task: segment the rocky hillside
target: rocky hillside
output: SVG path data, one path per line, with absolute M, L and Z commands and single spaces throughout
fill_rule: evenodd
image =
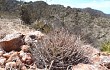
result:
M 110 40 L 110 36 L 109 38 L 110 32 L 109 30 L 110 26 L 110 16 L 100 11 L 89 8 L 83 8 L 85 9 L 77 8 L 65 7 L 62 5 L 49 5 L 45 2 L 44 1 L 28 2 L 23 2 L 19 3 L 21 2 L 14 0 L 1 0 L 0 5 L 1 17 L 3 18 L 2 14 L 5 13 L 2 11 L 6 11 L 4 12 L 9 13 L 13 15 L 15 14 L 19 16 L 17 17 L 21 17 L 17 14 L 20 14 L 20 10 L 22 9 L 26 11 L 27 14 L 24 14 L 24 16 L 27 16 L 28 13 L 29 21 L 27 22 L 30 22 L 33 27 L 33 24 L 35 29 L 38 29 L 45 30 L 45 28 L 39 28 L 39 26 L 38 25 L 34 25 L 35 24 L 36 24 L 40 21 L 44 24 L 42 25 L 46 24 L 50 26 L 52 30 L 53 29 L 58 28 L 62 28 L 62 27 L 69 30 L 70 34 L 71 33 L 77 34 L 75 35 L 82 37 L 80 38 L 86 42 L 84 43 L 88 43 L 94 45 L 95 47 L 99 47 L 101 44 L 102 43 Z M 21 6 L 20 4 L 22 4 L 22 8 Z M 23 15 L 22 13 L 21 15 Z M 34 24 L 33 23 L 34 21 Z
M 109 70 L 110 68 L 110 54 L 105 52 L 102 52 L 98 49 L 97 49 L 93 47 L 98 47 L 100 46 L 102 42 L 110 41 L 110 36 L 109 38 L 110 32 L 110 19 L 109 15 L 103 13 L 103 12 L 89 8 L 85 8 L 83 9 L 77 8 L 65 7 L 61 5 L 49 5 L 45 2 L 41 1 L 34 2 L 30 2 L 26 3 L 27 2 L 21 2 L 23 6 L 19 6 L 20 2 L 15 0 L 0 0 L 0 70 Z M 28 17 L 30 24 L 27 24 L 22 21 L 19 17 L 23 16 L 21 15 L 26 15 L 22 17 L 25 19 L 23 20 L 27 20 L 27 15 L 29 18 Z M 35 30 L 41 30 L 42 32 L 38 31 Z M 21 14 L 20 16 L 17 14 Z M 46 33 L 42 33 L 43 31 Z M 105 49 L 106 45 L 104 48 Z
M 86 41 L 85 42 L 85 43 L 89 43 L 95 46 L 95 47 L 99 47 L 101 44 L 102 43 L 110 40 L 109 36 L 110 32 L 109 30 L 110 22 L 110 16 L 106 14 L 103 13 L 103 12 L 89 8 L 79 9 L 81 8 L 72 8 L 68 6 L 69 7 L 65 7 L 62 5 L 48 5 L 47 3 L 41 1 L 37 2 L 36 2 L 29 4 L 29 8 L 30 6 L 32 10 L 29 12 L 34 12 L 30 15 L 34 15 L 31 20 L 34 21 L 37 19 L 39 21 L 44 21 L 42 22 L 52 26 L 53 29 L 57 27 L 60 28 L 64 27 L 65 28 L 69 30 L 70 32 L 75 34 L 82 37 L 81 38 L 81 39 Z
M 0 70 L 109 70 L 110 68 L 110 54 L 109 54 L 105 52 L 99 52 L 101 51 L 88 44 L 83 44 L 85 43 L 81 41 L 79 37 L 70 33 L 64 29 L 62 29 L 54 30 L 47 34 L 45 34 L 39 31 L 35 31 L 32 29 L 30 29 L 24 25 L 20 24 L 20 20 L 18 19 L 0 19 L 0 31 L 0 53 Z M 17 25 L 14 25 L 15 24 Z

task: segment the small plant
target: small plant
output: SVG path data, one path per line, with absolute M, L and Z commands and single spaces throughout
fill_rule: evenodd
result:
M 109 53 L 110 53 L 110 41 L 103 43 L 101 47 L 101 51 L 103 51 Z
M 35 21 L 37 22 L 33 23 L 32 27 L 37 30 L 39 30 L 43 32 L 43 33 L 47 33 L 51 31 L 52 30 L 52 26 L 48 24 L 44 24 L 46 23 L 42 21 L 37 21 L 39 22 Z

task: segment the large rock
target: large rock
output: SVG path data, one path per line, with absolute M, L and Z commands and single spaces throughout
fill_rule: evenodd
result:
M 89 57 L 94 57 L 92 56 L 96 55 L 100 53 L 100 50 L 97 49 L 90 45 L 84 45 L 80 47 L 82 48 L 81 49 L 86 53 L 83 54 Z
M 0 40 L 0 48 L 7 52 L 14 50 L 19 51 L 21 49 L 20 46 L 24 45 L 24 40 L 23 42 L 24 35 L 20 33 L 13 33 L 15 34 L 10 34 L 5 36 L 4 38 Z
M 101 53 L 96 55 L 95 54 L 92 58 L 91 56 L 91 63 L 93 63 L 95 65 L 102 65 L 108 68 L 109 70 L 110 68 L 110 55 L 104 55 Z
M 41 32 L 40 31 L 36 31 L 34 32 L 28 33 L 25 38 L 25 43 L 30 46 L 29 50 L 32 54 L 33 60 L 35 60 L 36 67 L 37 65 L 39 69 L 40 68 L 44 68 L 45 64 L 45 63 L 42 58 L 43 57 L 40 51 L 41 51 L 42 44 L 41 46 L 42 42 L 42 38 L 43 39 L 45 35 Z M 23 49 L 23 48 L 22 47 L 22 49 Z M 24 57 L 23 56 L 23 58 L 24 58 Z
M 25 43 L 29 45 L 30 45 L 34 42 L 38 42 L 37 41 L 42 39 L 44 36 L 44 34 L 43 33 L 39 31 L 34 31 L 36 32 L 31 32 L 26 35 L 25 39 Z

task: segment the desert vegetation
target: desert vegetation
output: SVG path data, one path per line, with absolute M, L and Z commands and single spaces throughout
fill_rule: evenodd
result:
M 51 70 L 77 70 L 79 67 L 79 70 L 83 70 L 88 69 L 88 70 L 92 69 L 101 70 L 106 70 L 110 69 L 110 40 L 110 36 L 109 38 L 110 32 L 110 15 L 104 13 L 100 11 L 92 9 L 93 8 L 86 8 L 82 9 L 78 8 L 65 7 L 62 5 L 48 5 L 46 2 L 42 1 L 30 2 L 26 2 L 22 1 L 20 2 L 16 0 L 1 0 L 0 3 L 0 55 L 0 61 L 4 61 L 5 62 L 0 62 L 0 70 L 6 68 L 6 70 L 12 69 L 27 70 L 36 70 L 40 69 Z M 23 37 L 19 38 L 23 40 L 19 40 L 15 41 L 18 33 L 22 34 Z M 20 63 L 13 61 L 14 57 L 18 58 Z M 8 33 L 10 35 L 10 34 L 15 35 L 14 37 L 10 36 L 7 41 L 7 39 L 4 38 L 8 37 Z M 21 45 L 17 45 L 22 41 L 23 42 Z M 10 47 L 10 50 L 6 48 L 3 47 Z M 10 68 L 10 65 L 12 65 L 12 68 Z M 5 41 L 5 46 L 4 44 Z M 18 64 L 17 66 L 15 65 Z
M 102 51 L 106 51 L 104 52 L 110 53 L 110 42 L 109 41 L 107 42 L 102 43 L 101 50 Z
M 81 46 L 85 45 L 80 41 L 80 39 L 76 37 L 75 36 L 75 35 L 68 33 L 69 32 L 63 29 L 55 29 L 54 31 L 50 32 L 47 36 L 47 38 L 43 39 L 43 41 L 40 45 L 41 48 L 42 46 L 41 52 L 45 62 L 47 65 L 48 66 L 50 66 L 51 62 L 52 64 L 51 68 L 52 70 L 56 69 L 54 70 L 58 70 L 65 69 L 63 70 L 67 69 L 68 66 L 75 65 L 79 63 L 90 63 L 90 59 L 88 58 L 89 56 L 83 54 L 87 54 L 89 52 L 85 52 L 83 51 L 87 49 L 81 49 Z M 36 58 L 38 57 L 36 56 L 35 56 Z M 36 54 L 35 52 L 34 54 Z

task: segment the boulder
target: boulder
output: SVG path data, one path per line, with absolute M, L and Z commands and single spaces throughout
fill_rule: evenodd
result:
M 97 49 L 90 45 L 83 45 L 82 47 L 81 45 L 81 49 L 86 53 L 84 53 L 86 56 L 91 57 L 100 53 L 100 50 Z
M 24 36 L 24 35 L 20 33 L 13 33 L 15 34 L 10 34 L 5 36 L 4 38 L 0 40 L 0 48 L 7 52 L 14 50 L 19 51 L 21 49 L 20 46 L 24 45 L 24 40 L 23 42 Z
M 99 64 L 102 64 L 108 68 L 109 70 L 110 68 L 110 56 L 102 56 L 104 55 L 100 56 L 101 63 Z
M 92 57 L 91 58 L 91 63 L 93 63 L 95 65 L 102 65 L 109 69 L 110 69 L 110 56 L 108 54 L 108 56 L 100 54 L 101 55 L 95 55 Z
M 25 43 L 29 45 L 33 43 L 31 42 L 37 42 L 37 41 L 42 39 L 44 36 L 44 34 L 39 31 L 35 31 L 35 32 L 28 33 L 25 38 Z

